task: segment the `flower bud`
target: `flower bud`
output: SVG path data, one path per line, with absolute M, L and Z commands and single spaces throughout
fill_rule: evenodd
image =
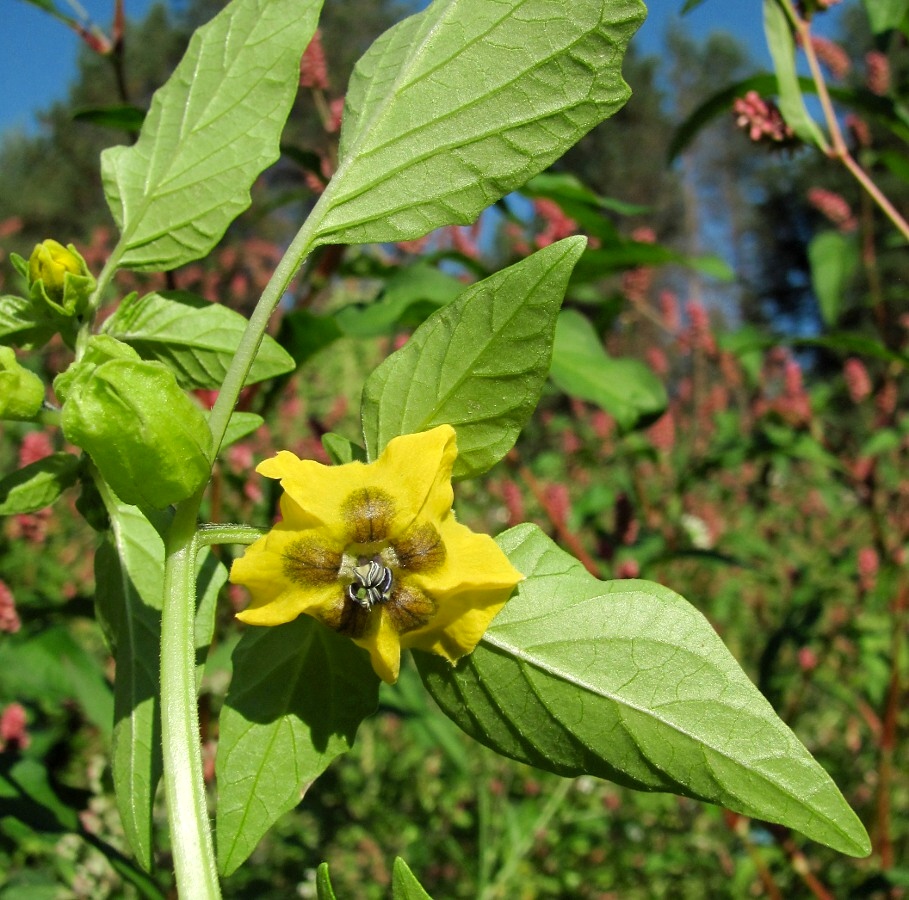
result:
M 96 284 L 83 258 L 72 244 L 65 247 L 53 240 L 48 239 L 35 247 L 29 260 L 28 267 L 29 288 L 33 299 L 41 298 L 54 309 L 66 316 L 74 316 L 82 313 Z
M 172 371 L 161 363 L 116 357 L 98 365 L 86 379 L 79 379 L 72 388 L 63 406 L 62 425 L 65 437 L 88 453 L 106 481 L 123 502 L 145 508 L 161 509 L 189 497 L 209 479 L 211 466 L 211 439 L 206 417 L 178 385 Z
M 45 396 L 45 389 L 41 379 L 32 372 L 19 364 L 14 350 L 10 347 L 2 346 L 0 350 L 0 418 L 25 421 L 33 420 L 41 409 Z

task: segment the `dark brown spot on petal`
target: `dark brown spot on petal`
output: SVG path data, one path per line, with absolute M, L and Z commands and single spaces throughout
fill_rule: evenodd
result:
M 343 635 L 352 638 L 360 638 L 366 633 L 370 616 L 370 610 L 353 601 L 352 602 L 344 591 L 339 597 L 337 602 L 330 609 L 321 609 L 318 615 L 319 619 L 329 627 Z
M 396 540 L 393 545 L 401 568 L 409 571 L 423 573 L 430 572 L 442 566 L 446 558 L 446 548 L 437 529 L 430 522 L 411 527 L 400 540 Z
M 436 604 L 432 599 L 414 586 L 403 584 L 395 587 L 384 606 L 397 632 L 401 634 L 414 630 L 428 623 L 436 611 Z
M 355 543 L 366 544 L 386 540 L 395 512 L 394 502 L 388 494 L 377 488 L 364 488 L 350 494 L 343 504 L 342 513 L 348 528 L 349 539 Z
M 283 554 L 283 570 L 285 577 L 297 584 L 310 586 L 325 585 L 336 581 L 342 560 L 341 554 L 304 537 L 287 546 Z

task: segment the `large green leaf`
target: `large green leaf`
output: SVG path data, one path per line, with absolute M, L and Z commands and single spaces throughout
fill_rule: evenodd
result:
M 584 250 L 586 238 L 574 237 L 558 242 L 468 288 L 459 299 L 431 316 L 402 348 L 387 359 L 371 374 L 364 388 L 362 410 L 363 431 L 369 457 L 374 460 L 391 439 L 401 434 L 419 432 L 447 422 L 457 430 L 458 454 L 453 477 L 462 478 L 487 471 L 507 453 L 536 406 L 549 369 L 556 318 L 572 268 Z
M 0 516 L 33 512 L 48 506 L 56 500 L 66 488 L 72 485 L 77 477 L 80 464 L 79 457 L 67 452 L 58 452 L 36 461 L 4 477 L 0 482 Z
M 168 517 L 162 513 L 152 522 L 136 508 L 111 500 L 107 505 L 112 529 L 95 554 L 96 612 L 109 641 L 116 663 L 112 768 L 118 807 L 129 844 L 140 864 L 148 870 L 152 862 L 152 805 L 162 770 L 159 700 L 160 690 L 160 625 L 165 573 L 164 545 L 161 534 Z M 214 624 L 215 600 L 227 576 L 226 568 L 205 550 L 199 557 L 196 583 L 198 606 L 195 627 L 198 684 Z
M 346 97 L 337 170 L 321 200 L 315 231 L 318 243 L 354 243 L 415 238 L 440 225 L 471 222 L 487 206 L 543 170 L 598 123 L 619 109 L 630 93 L 620 73 L 625 46 L 646 13 L 640 0 L 580 0 L 560 4 L 547 0 L 436 0 L 428 9 L 396 25 L 377 40 L 356 66 Z
M 741 813 L 788 826 L 821 843 L 853 856 L 866 856 L 871 848 L 863 827 L 828 776 L 743 673 L 708 621 L 693 607 L 666 587 L 643 581 L 600 582 L 533 525 L 521 525 L 501 535 L 497 542 L 526 577 L 472 654 L 455 667 L 435 656 L 415 654 L 425 684 L 446 713 L 476 739 L 505 755 L 563 775 L 591 774 L 644 790 L 670 791 L 723 805 Z
M 305 615 L 289 623 L 271 628 L 248 628 L 234 651 L 232 682 L 221 714 L 217 769 L 219 796 L 217 815 L 218 864 L 223 875 L 230 875 L 249 855 L 263 835 L 281 815 L 296 806 L 305 790 L 334 758 L 350 749 L 360 722 L 377 708 L 378 681 L 364 650 Z
M 250 204 L 250 188 L 257 175 L 279 157 L 279 138 L 297 90 L 299 59 L 315 31 L 322 0 L 235 0 L 210 22 L 195 32 L 185 56 L 166 84 L 156 93 L 136 144 L 111 148 L 102 153 L 102 172 L 107 200 L 122 234 L 118 247 L 119 263 L 140 270 L 167 270 L 207 254 L 224 233 L 231 221 Z
M 795 41 L 790 23 L 781 0 L 764 0 L 764 24 L 765 34 L 774 65 L 779 95 L 779 109 L 785 121 L 802 140 L 819 147 L 824 147 L 826 143 L 824 138 L 805 105 L 800 87 L 795 58 Z
M 244 316 L 222 305 L 208 302 L 189 293 L 176 291 L 149 294 L 139 298 L 135 295 L 124 301 L 113 316 L 104 323 L 104 331 L 135 349 L 143 358 L 159 360 L 170 366 L 182 387 L 189 389 L 215 389 L 220 387 L 248 323 Z M 247 384 L 262 381 L 293 370 L 295 361 L 274 339 L 265 335 L 246 380 Z
M 823 321 L 829 327 L 836 326 L 843 310 L 844 292 L 859 263 L 859 249 L 854 236 L 845 235 L 837 231 L 827 230 L 814 236 L 808 245 L 808 257 L 810 265 L 812 285 L 817 298 Z
M 558 317 L 550 376 L 555 385 L 569 395 L 595 403 L 611 415 L 622 429 L 629 429 L 640 423 L 652 420 L 665 409 L 667 402 L 665 388 L 659 379 L 644 363 L 634 359 L 609 357 L 591 324 L 583 315 L 573 310 L 565 310 Z
M 112 769 L 118 808 L 129 845 L 140 864 L 147 870 L 152 865 L 152 806 L 156 787 L 162 773 L 160 718 L 158 708 L 160 640 L 160 615 L 164 585 L 164 545 L 158 530 L 135 508 L 121 503 L 108 506 L 112 531 L 95 553 L 96 612 L 108 637 L 116 664 L 114 726 Z

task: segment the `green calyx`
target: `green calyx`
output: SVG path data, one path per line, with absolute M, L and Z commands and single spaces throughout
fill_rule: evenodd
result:
M 12 420 L 29 421 L 35 418 L 41 410 L 45 395 L 45 388 L 40 378 L 19 363 L 12 347 L 0 346 L 0 418 Z
M 121 500 L 140 507 L 160 509 L 188 498 L 208 480 L 211 467 L 211 437 L 203 411 L 181 390 L 171 370 L 161 363 L 141 360 L 131 348 L 107 336 L 93 336 L 82 359 L 55 380 L 55 389 L 63 398 L 62 425 L 65 437 L 88 453 L 104 478 Z

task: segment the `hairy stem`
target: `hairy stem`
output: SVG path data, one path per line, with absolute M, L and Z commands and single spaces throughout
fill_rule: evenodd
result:
M 180 900 L 217 900 L 221 897 L 203 777 L 195 678 L 195 650 L 193 636 L 196 601 L 195 580 L 196 524 L 201 492 L 178 506 L 167 540 L 165 586 L 161 628 L 161 696 L 164 779 L 176 879 Z

